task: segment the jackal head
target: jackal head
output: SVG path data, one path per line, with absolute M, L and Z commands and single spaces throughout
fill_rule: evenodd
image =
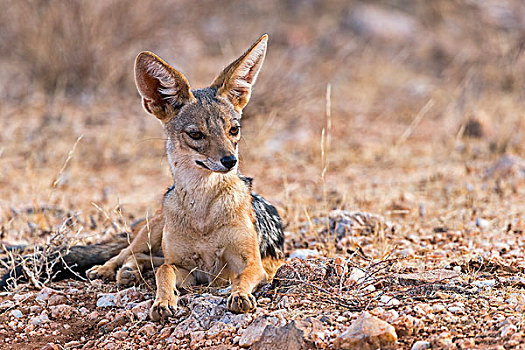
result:
M 136 84 L 146 111 L 160 120 L 167 135 L 167 150 L 169 162 L 173 170 L 182 167 L 187 168 L 191 167 L 206 172 L 226 173 L 237 168 L 238 152 L 237 146 L 241 136 L 241 127 L 240 122 L 243 109 L 249 101 L 252 87 L 256 80 L 264 60 L 268 35 L 264 35 L 242 55 L 224 69 L 208 88 L 192 90 L 186 77 L 151 52 L 142 52 L 137 57 L 135 67 Z

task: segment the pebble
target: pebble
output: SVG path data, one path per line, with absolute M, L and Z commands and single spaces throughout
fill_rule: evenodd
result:
M 500 330 L 500 336 L 502 337 L 506 337 L 513 334 L 517 332 L 517 327 L 511 323 L 507 323 L 509 324 L 505 324 Z
M 139 334 L 144 334 L 145 336 L 149 338 L 153 336 L 157 332 L 155 324 L 151 323 L 153 322 L 148 322 L 148 323 L 141 327 L 138 331 Z
M 149 314 L 149 311 L 153 302 L 153 300 L 146 300 L 135 305 L 131 310 L 133 314 L 138 320 L 143 321 L 147 319 Z
M 271 301 L 271 299 L 266 297 L 262 297 L 264 298 L 259 298 L 258 300 L 258 304 L 263 305 L 269 304 Z
M 103 294 L 99 294 L 97 301 L 96 306 L 102 308 L 111 307 L 115 306 L 115 294 L 111 293 L 101 293 Z
M 346 283 L 347 287 L 348 285 L 357 284 L 361 283 L 364 279 L 366 275 L 365 272 L 360 269 L 356 268 L 352 268 L 352 269 L 347 279 Z
M 452 313 L 462 313 L 464 312 L 464 308 L 462 307 L 456 306 L 452 306 L 448 308 L 448 311 Z
M 49 306 L 57 305 L 62 304 L 66 304 L 67 302 L 67 298 L 63 295 L 58 294 L 54 294 L 50 296 L 47 302 Z
M 413 345 L 411 349 L 412 350 L 421 350 L 430 349 L 431 345 L 430 342 L 426 341 L 416 341 Z
M 239 340 L 239 346 L 244 347 L 249 347 L 258 341 L 259 341 L 264 331 L 268 325 L 277 325 L 279 321 L 276 317 L 266 316 L 262 316 L 264 317 L 260 317 L 251 323 L 242 334 Z
M 19 310 L 17 309 L 10 311 L 10 315 L 16 318 L 19 318 L 23 317 L 23 313 Z
M 121 340 L 125 339 L 127 336 L 128 338 L 129 332 L 127 331 L 116 331 L 111 334 L 113 338 Z
M 398 299 L 385 295 L 383 295 L 380 299 L 381 302 L 384 303 L 385 306 L 396 306 L 400 305 L 400 301 Z
M 398 318 L 391 323 L 395 328 L 396 331 L 399 336 L 412 336 L 418 334 L 419 330 L 423 328 L 423 323 L 421 319 L 414 317 L 410 315 L 403 315 Z
M 481 231 L 485 231 L 489 229 L 490 225 L 490 223 L 488 220 L 480 218 L 476 218 L 475 223 L 477 227 L 479 227 Z
M 15 304 L 14 302 L 10 300 L 3 301 L 5 302 L 0 303 L 0 311 L 4 311 L 15 306 Z
M 434 313 L 440 313 L 444 311 L 446 309 L 444 305 L 442 304 L 434 304 L 432 307 L 433 314 Z
M 72 315 L 75 310 L 72 306 L 63 304 L 62 305 L 52 306 L 49 309 L 53 318 L 58 318 L 58 317 L 66 319 L 69 319 Z
M 479 288 L 483 289 L 492 287 L 496 284 L 496 280 L 495 279 L 492 279 L 488 280 L 482 280 L 471 282 L 471 284 Z
M 41 315 L 31 318 L 29 322 L 33 325 L 35 326 L 39 326 L 45 323 L 49 322 L 49 318 L 48 318 L 47 314 L 41 314 Z
M 50 297 L 51 296 L 56 294 L 60 292 L 59 291 L 52 289 L 48 287 L 43 287 L 37 295 L 36 300 L 39 301 L 47 301 Z
M 291 254 L 290 255 L 290 259 L 297 258 L 302 260 L 319 256 L 320 252 L 316 250 L 310 249 L 297 249 Z
M 433 308 L 428 304 L 424 303 L 420 303 L 413 307 L 414 312 L 415 312 L 420 316 L 425 316 L 433 312 Z
M 396 342 L 397 340 L 397 335 L 393 326 L 386 322 L 374 316 L 367 312 L 362 312 L 346 331 L 334 340 L 334 347 L 340 349 L 356 349 L 369 350 L 386 347 Z
M 144 296 L 134 287 L 132 287 L 120 291 L 115 294 L 114 296 L 114 300 L 115 306 L 120 307 L 124 307 L 129 303 L 138 299 L 140 299 Z

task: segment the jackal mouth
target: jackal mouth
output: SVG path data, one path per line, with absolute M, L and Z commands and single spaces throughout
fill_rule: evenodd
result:
M 213 171 L 208 167 L 201 161 L 195 161 L 196 164 L 208 170 Z

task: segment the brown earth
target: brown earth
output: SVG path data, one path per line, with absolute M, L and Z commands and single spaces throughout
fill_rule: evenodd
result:
M 224 309 L 227 290 L 199 290 L 182 297 L 177 317 L 162 325 L 148 322 L 143 311 L 153 294 L 151 273 L 136 290 L 119 291 L 113 282 L 67 280 L 43 283 L 57 295 L 51 300 L 35 300 L 42 287 L 26 282 L 0 295 L 0 348 L 51 348 L 230 348 L 253 341 L 252 348 L 263 347 L 259 335 L 279 349 L 278 340 L 287 339 L 297 347 L 333 348 L 335 340 L 367 311 L 394 326 L 398 339 L 386 348 L 411 348 L 418 340 L 420 348 L 523 348 L 525 241 L 525 106 L 524 3 L 520 1 L 337 1 L 297 0 L 253 2 L 171 2 L 110 0 L 104 2 L 7 0 L 0 16 L 0 119 L 0 239 L 3 243 L 45 246 L 50 241 L 67 245 L 100 242 L 128 229 L 133 219 L 153 214 L 171 181 L 160 124 L 142 110 L 133 82 L 133 59 L 140 50 L 153 50 L 186 74 L 194 87 L 202 87 L 264 31 L 270 34 L 268 55 L 243 121 L 243 141 L 240 146 L 242 172 L 255 178 L 255 190 L 277 205 L 286 225 L 286 254 L 289 259 L 273 285 L 258 293 L 259 307 L 255 314 L 234 316 Z M 130 297 L 115 306 L 96 307 L 103 293 Z

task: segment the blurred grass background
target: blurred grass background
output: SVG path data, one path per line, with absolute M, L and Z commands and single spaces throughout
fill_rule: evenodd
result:
M 101 226 L 87 224 L 91 215 L 108 221 L 107 232 L 116 230 L 109 217 L 126 222 L 129 217 L 153 213 L 171 180 L 164 156 L 164 142 L 160 124 L 143 112 L 133 79 L 133 61 L 139 51 L 152 50 L 186 74 L 194 88 L 208 85 L 220 71 L 264 32 L 270 35 L 267 59 L 244 116 L 241 169 L 248 175 L 256 177 L 255 188 L 279 206 L 291 230 L 296 223 L 336 207 L 366 210 L 387 215 L 393 207 L 407 206 L 414 221 L 418 214 L 413 208 L 424 205 L 428 216 L 438 219 L 458 206 L 497 217 L 500 209 L 511 215 L 522 210 L 523 188 L 496 196 L 480 175 L 489 163 L 506 153 L 524 156 L 525 111 L 525 3 L 520 0 L 347 1 L 333 0 L 203 1 L 47 0 L 0 0 L 0 221 L 2 240 L 28 240 L 58 224 L 47 217 L 29 226 L 35 219 L 13 214 L 29 206 L 50 205 L 79 212 L 86 222 L 85 232 L 100 234 Z M 464 199 L 465 182 L 477 184 L 487 193 Z M 456 226 L 468 221 L 469 216 L 458 212 Z M 331 129 L 326 118 L 327 100 L 331 107 Z M 321 137 L 323 128 L 328 136 L 322 152 Z M 326 92 L 328 83 L 332 90 L 328 99 Z

